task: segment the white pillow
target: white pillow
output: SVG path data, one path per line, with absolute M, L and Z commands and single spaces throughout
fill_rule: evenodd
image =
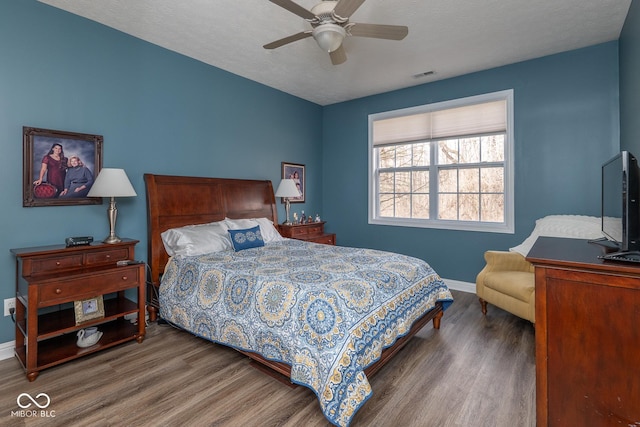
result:
M 261 233 L 265 243 L 276 242 L 285 240 L 278 232 L 271 220 L 264 218 L 244 219 L 233 219 L 225 218 L 225 222 L 229 229 L 235 230 L 252 228 L 259 224 Z
M 161 235 L 164 246 L 169 256 L 181 255 L 190 256 L 200 255 L 208 253 L 224 251 L 232 249 L 232 245 L 228 235 L 228 228 L 224 220 L 212 223 L 188 226 L 166 230 Z
M 528 238 L 521 244 L 509 249 L 512 251 L 521 253 L 525 258 L 539 236 L 585 239 L 595 239 L 603 237 L 601 229 L 601 219 L 597 217 L 577 215 L 551 215 L 537 220 L 534 230 Z

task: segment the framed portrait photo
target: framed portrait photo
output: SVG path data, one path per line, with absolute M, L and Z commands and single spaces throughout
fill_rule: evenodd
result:
M 27 127 L 23 127 L 23 207 L 101 204 L 103 198 L 87 197 L 89 191 L 102 166 L 103 136 Z
M 103 297 L 100 296 L 74 302 L 75 320 L 76 325 L 80 325 L 89 321 L 92 320 L 104 318 L 105 314 Z
M 282 179 L 292 179 L 295 181 L 301 196 L 296 198 L 289 198 L 290 203 L 301 203 L 305 202 L 306 192 L 306 186 L 305 165 L 301 164 L 296 164 L 292 163 L 282 162 Z M 280 202 L 284 203 L 284 199 Z

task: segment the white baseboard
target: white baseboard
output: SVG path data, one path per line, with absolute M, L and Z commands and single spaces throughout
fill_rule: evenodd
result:
M 475 283 L 464 282 L 450 279 L 443 278 L 443 280 L 450 289 L 475 294 L 476 288 Z
M 450 289 L 465 292 L 471 293 L 475 293 L 475 283 L 464 282 L 451 279 L 443 279 L 444 281 Z M 15 341 L 12 341 L 4 343 L 0 343 L 0 360 L 8 359 L 14 356 Z M 128 316 L 134 319 L 137 318 L 137 314 L 132 316 Z
M 11 341 L 4 343 L 0 343 L 0 360 L 10 359 L 14 355 L 15 341 Z

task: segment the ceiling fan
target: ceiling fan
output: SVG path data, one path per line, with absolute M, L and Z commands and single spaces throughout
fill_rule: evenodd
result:
M 346 53 L 342 42 L 346 36 L 366 37 L 393 40 L 403 40 L 408 33 L 408 28 L 404 26 L 361 23 L 354 23 L 349 21 L 349 17 L 360 7 L 365 0 L 340 0 L 336 1 L 324 0 L 317 4 L 309 11 L 291 0 L 269 0 L 273 3 L 303 18 L 311 24 L 312 30 L 300 32 L 264 45 L 264 49 L 274 49 L 295 41 L 310 37 L 314 38 L 321 49 L 329 53 L 333 65 L 337 65 L 347 61 Z

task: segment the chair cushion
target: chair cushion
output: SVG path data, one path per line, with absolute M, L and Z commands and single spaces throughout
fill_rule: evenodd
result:
M 484 279 L 484 286 L 500 293 L 508 295 L 524 302 L 530 302 L 532 298 L 535 288 L 535 283 L 534 274 L 529 272 L 515 271 L 501 271 L 495 272 L 487 273 Z

